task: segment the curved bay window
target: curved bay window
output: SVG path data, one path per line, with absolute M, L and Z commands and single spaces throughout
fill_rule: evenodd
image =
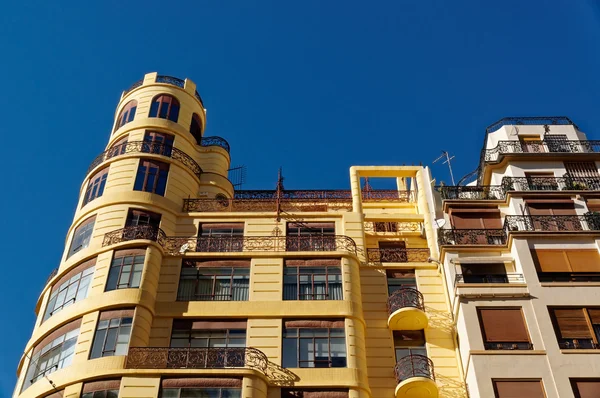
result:
M 96 216 L 95 215 L 85 220 L 75 228 L 67 256 L 67 258 L 79 251 L 83 249 L 88 247 L 91 239 Z
M 242 378 L 207 377 L 205 378 L 196 378 L 190 377 L 188 378 L 169 378 L 161 380 L 161 386 L 159 398 L 242 398 Z
M 83 388 L 81 394 L 81 398 L 118 398 L 120 386 L 120 379 L 115 380 L 104 380 L 89 382 L 84 383 Z
M 119 115 L 115 126 L 115 130 L 130 122 L 134 120 L 135 115 L 137 107 L 137 101 L 135 100 L 130 101 L 124 106 Z
M 248 301 L 249 285 L 250 260 L 209 260 L 207 261 L 184 261 L 181 272 L 177 297 L 178 301 Z
M 110 269 L 105 291 L 109 291 L 127 288 L 139 288 L 145 257 L 146 249 L 142 248 L 143 249 L 128 249 L 115 251 L 113 255 L 113 259 L 111 263 Z
M 190 126 L 190 133 L 193 135 L 196 140 L 198 144 L 201 144 L 202 138 L 202 122 L 198 114 L 194 113 L 192 116 L 192 118 Z
M 91 201 L 97 198 L 102 196 L 106 183 L 109 167 L 105 167 L 94 174 L 90 177 L 84 196 L 83 203 L 82 205 L 84 206 Z
M 295 320 L 284 322 L 283 339 L 283 359 L 282 366 L 286 368 L 295 368 L 346 367 L 346 349 L 344 325 L 344 320 Z
M 65 308 L 76 302 L 86 298 L 90 287 L 90 283 L 95 269 L 96 257 L 82 263 L 70 271 L 62 277 L 53 285 L 47 307 L 44 316 L 43 321 Z
M 284 272 L 284 277 L 283 300 L 343 300 L 343 295 L 342 280 L 340 263 L 340 259 L 294 259 L 285 261 Z
M 140 161 L 134 186 L 134 190 L 149 192 L 164 196 L 169 169 L 169 164 L 152 160 L 140 159 Z
M 169 95 L 163 94 L 153 98 L 150 110 L 149 117 L 155 117 L 170 120 L 174 122 L 178 121 L 180 106 L 179 101 L 174 97 Z

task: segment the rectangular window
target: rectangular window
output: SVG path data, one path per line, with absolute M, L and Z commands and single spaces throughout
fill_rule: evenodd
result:
M 119 310 L 115 311 L 107 311 L 101 312 L 94 337 L 91 352 L 90 359 L 118 355 L 127 355 L 132 325 L 134 310 Z
M 570 379 L 571 384 L 574 392 L 575 398 L 598 398 L 600 393 L 600 378 L 587 378 L 583 379 Z
M 541 282 L 575 282 L 600 281 L 600 255 L 597 249 L 570 249 L 563 250 L 541 249 L 532 249 L 531 251 L 538 275 Z
M 198 388 L 162 388 L 159 397 L 162 398 L 205 398 L 241 398 L 241 388 L 219 387 L 202 387 Z
M 121 155 L 126 153 L 127 151 L 128 136 L 125 136 L 114 143 L 111 147 L 106 153 L 106 159 L 109 159 L 113 157 Z
M 504 263 L 484 263 L 480 264 L 461 264 L 462 274 L 462 282 L 467 283 L 509 283 L 509 282 Z
M 128 214 L 126 221 L 126 226 L 130 227 L 133 226 L 143 226 L 147 225 L 155 227 L 159 227 L 161 219 L 161 215 L 153 212 L 142 210 L 133 209 L 129 209 Z
M 174 140 L 174 136 L 169 134 L 158 132 L 150 131 L 146 131 L 144 138 L 144 143 L 142 149 L 143 152 L 157 154 L 170 157 L 172 153 L 173 144 Z
M 79 333 L 79 329 L 81 322 L 81 318 L 61 327 L 50 334 L 34 347 L 29 364 L 28 371 L 23 386 L 23 391 L 32 384 L 57 370 L 67 367 L 71 364 L 75 351 L 75 347 Z
M 244 223 L 204 223 L 199 225 L 199 235 L 197 243 L 197 252 L 239 252 L 243 250 Z
M 67 258 L 71 256 L 81 250 L 88 247 L 91 240 L 94 225 L 96 216 L 92 216 L 85 220 L 75 228 L 68 253 Z
M 427 356 L 427 352 L 425 344 L 425 338 L 423 330 L 418 330 L 414 331 L 393 331 L 394 342 L 396 361 L 400 361 L 402 358 L 413 355 Z
M 388 291 L 388 295 L 390 295 L 396 291 L 403 288 L 411 288 L 416 289 L 417 287 L 415 273 L 415 271 L 411 269 L 393 269 L 389 269 L 386 271 Z
M 103 380 L 99 381 L 89 382 L 84 383 L 81 395 L 81 398 L 118 398 L 120 386 L 120 380 Z
M 146 249 L 127 249 L 123 250 L 115 251 L 109 272 L 107 283 L 105 291 L 109 291 L 127 288 L 139 288 L 141 279 L 145 257 Z
M 561 152 L 566 153 L 573 152 L 571 148 L 567 139 L 567 135 L 557 134 L 548 134 L 544 136 L 544 140 L 547 146 L 549 152 Z
M 331 222 L 310 222 L 308 223 L 287 223 L 286 251 L 336 251 L 335 230 L 335 223 Z
M 283 367 L 288 368 L 307 368 L 330 367 L 346 367 L 346 351 L 344 325 L 344 320 L 329 321 L 321 320 L 299 320 L 297 321 L 285 321 L 283 333 Z
M 47 307 L 44 315 L 43 322 L 51 316 L 72 304 L 86 298 L 89 291 L 90 283 L 93 276 L 96 257 L 79 265 L 65 275 L 53 285 Z
M 541 380 L 512 380 L 493 380 L 493 383 L 495 398 L 516 398 L 520 397 L 527 398 L 546 398 Z
M 164 196 L 165 192 L 169 169 L 169 164 L 152 160 L 140 159 L 136 179 L 134 185 L 134 190 L 149 192 Z
M 283 300 L 343 300 L 343 289 L 340 263 L 340 259 L 307 259 L 305 260 L 286 260 L 284 270 Z
M 600 348 L 599 342 L 600 340 L 600 308 L 551 308 L 549 309 L 557 337 L 560 349 L 596 349 Z
M 181 272 L 178 290 L 177 301 L 248 301 L 249 286 L 250 260 L 235 260 L 231 261 L 225 260 L 191 261 L 184 260 Z
M 101 197 L 103 193 L 105 186 L 109 169 L 109 167 L 105 167 L 94 174 L 90 178 L 85 192 L 82 206 L 84 206 L 88 203 L 96 198 Z
M 484 343 L 485 350 L 526 350 L 534 348 L 530 342 L 524 318 L 520 307 L 505 308 L 483 307 L 479 307 L 478 312 Z

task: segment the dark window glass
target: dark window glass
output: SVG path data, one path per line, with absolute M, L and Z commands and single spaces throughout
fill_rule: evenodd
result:
M 118 398 L 119 392 L 119 390 L 103 390 L 101 391 L 97 391 L 85 393 L 81 394 L 81 398 Z
M 115 258 L 112 261 L 105 291 L 110 291 L 118 289 L 131 288 L 139 288 L 145 257 L 144 255 L 131 255 L 129 256 L 123 256 Z
M 90 359 L 108 356 L 119 355 L 127 355 L 128 348 L 131 330 L 132 320 L 131 316 L 123 318 L 116 318 L 98 321 L 91 352 Z
M 168 177 L 169 165 L 165 163 L 141 159 L 140 162 L 133 190 L 149 192 L 164 196 L 165 192 L 167 177 Z
M 197 243 L 197 252 L 235 252 L 243 250 L 244 223 L 221 223 L 219 224 L 200 224 L 199 237 Z
M 203 388 L 163 388 L 160 393 L 159 398 L 241 398 L 241 388 L 223 387 L 205 387 Z
M 88 203 L 96 198 L 101 197 L 103 194 L 107 178 L 108 172 L 108 168 L 103 168 L 105 169 L 100 170 L 90 177 L 86 190 L 84 194 L 83 205 L 84 206 Z
M 190 132 L 194 137 L 196 140 L 198 144 L 200 144 L 202 139 L 202 123 L 200 118 L 195 112 L 192 116 L 192 118 L 190 128 Z
M 283 367 L 288 368 L 339 367 L 346 367 L 346 352 L 344 328 L 284 328 L 283 337 Z
M 121 111 L 117 119 L 115 130 L 126 124 L 130 122 L 134 119 L 137 107 L 137 101 L 133 100 L 125 105 Z
M 160 223 L 161 218 L 160 214 L 144 210 L 130 209 L 127 218 L 126 222 L 126 226 L 141 226 L 148 225 L 158 227 Z
M 154 98 L 150 110 L 149 117 L 157 117 L 170 120 L 177 123 L 178 118 L 180 105 L 177 99 L 169 95 L 164 95 L 164 94 Z
M 343 296 L 341 266 L 318 266 L 314 267 L 304 266 L 290 266 L 286 265 L 284 268 L 284 279 L 283 300 L 342 300 Z
M 417 287 L 415 275 L 415 270 L 409 270 L 399 269 L 397 270 L 388 270 L 386 271 L 388 290 L 388 295 L 390 295 L 394 292 L 400 289 L 405 288 L 411 288 L 416 289 Z
M 68 258 L 82 249 L 87 248 L 89 245 L 91 238 L 95 221 L 95 216 L 89 218 L 84 221 L 75 229 L 67 257 Z
M 43 320 L 46 320 L 53 315 L 72 304 L 87 297 L 91 281 L 94 271 L 94 267 L 91 267 L 75 275 L 68 280 L 62 283 L 58 289 L 51 293 Z
M 172 149 L 174 140 L 174 136 L 165 133 L 148 131 L 145 134 L 144 139 L 143 152 L 157 154 L 170 157 L 172 153 Z

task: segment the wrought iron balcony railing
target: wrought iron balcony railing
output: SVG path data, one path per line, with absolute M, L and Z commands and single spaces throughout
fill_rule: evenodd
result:
M 472 284 L 470 283 L 485 284 L 491 284 L 500 283 L 504 284 L 517 283 L 524 283 L 524 278 L 522 274 L 514 273 L 508 273 L 504 274 L 491 274 L 471 275 L 457 274 L 455 280 L 455 286 L 459 283 Z
M 533 350 L 533 345 L 528 342 L 484 342 L 484 346 L 485 350 Z
M 103 247 L 127 241 L 136 240 L 140 239 L 154 241 L 164 247 L 167 238 L 163 230 L 155 226 L 149 225 L 138 225 L 136 226 L 130 226 L 109 232 L 105 234 L 102 245 Z
M 397 362 L 394 369 L 397 382 L 400 383 L 413 377 L 421 377 L 428 378 L 435 381 L 434 369 L 433 362 L 428 357 L 421 355 L 410 355 L 402 358 Z
M 503 155 L 510 154 L 541 153 L 596 153 L 600 152 L 600 140 L 557 140 L 548 139 L 536 141 L 521 141 L 517 140 L 503 141 L 499 141 L 495 148 L 484 150 L 482 154 L 482 160 L 485 162 L 498 162 Z
M 461 199 L 468 200 L 504 200 L 506 192 L 501 185 L 489 185 L 487 186 L 439 186 L 435 188 L 439 192 L 442 199 L 451 200 Z
M 369 248 L 367 251 L 367 260 L 372 263 L 395 262 L 403 263 L 406 262 L 427 262 L 430 256 L 430 252 L 428 248 L 409 248 L 405 249 L 399 248 Z
M 194 347 L 188 348 L 153 347 L 130 347 L 128 353 L 125 368 L 130 369 L 194 369 L 247 368 L 266 373 L 268 365 L 268 358 L 263 352 L 255 348 L 248 347 L 232 348 L 198 348 Z
M 421 232 L 423 227 L 423 223 L 416 221 L 388 222 L 368 221 L 364 223 L 365 232 L 372 233 L 389 233 L 412 232 Z
M 440 245 L 502 245 L 506 244 L 506 233 L 504 229 L 438 229 L 438 240 Z
M 600 344 L 594 342 L 593 339 L 577 338 L 579 339 L 559 339 L 558 344 L 560 349 L 600 349 Z
M 600 214 L 594 213 L 590 213 L 583 215 L 535 215 L 531 216 L 523 215 L 506 215 L 504 225 L 507 232 L 530 231 L 558 232 L 589 231 L 595 231 L 600 230 Z
M 388 298 L 387 302 L 388 314 L 389 315 L 400 309 L 405 308 L 416 308 L 425 311 L 423 295 L 417 289 L 411 288 L 400 288 L 392 293 Z
M 46 281 L 46 284 L 48 284 L 48 282 L 58 274 L 58 272 L 59 268 L 57 266 L 56 268 L 52 270 L 48 277 Z
M 490 125 L 486 128 L 486 134 L 492 133 L 497 130 L 506 125 L 537 125 L 541 126 L 546 125 L 572 125 L 577 127 L 568 117 L 562 116 L 555 116 L 553 117 L 508 117 L 501 119 L 494 123 Z
M 202 137 L 200 145 L 204 147 L 213 146 L 217 146 L 222 148 L 228 152 L 229 154 L 230 150 L 230 146 L 228 142 L 223 138 L 218 136 L 210 136 L 206 137 Z
M 270 252 L 277 251 L 316 251 L 320 252 L 331 251 L 343 251 L 356 254 L 356 244 L 352 238 L 342 235 L 315 235 L 311 236 L 234 236 L 190 238 L 184 237 L 167 237 L 163 246 L 166 253 L 170 255 L 181 255 L 187 252 L 253 252 L 266 251 Z
M 110 148 L 99 155 L 93 160 L 87 171 L 87 175 L 96 167 L 109 159 L 131 153 L 144 153 L 158 155 L 168 157 L 178 161 L 193 172 L 199 179 L 202 172 L 201 168 L 195 160 L 184 152 L 170 145 L 157 142 L 135 141 L 130 141 Z
M 138 87 L 142 86 L 143 84 L 143 79 L 141 79 L 133 83 L 126 91 L 125 89 L 125 94 L 126 94 Z
M 600 282 L 600 273 L 583 273 L 543 272 L 538 272 L 538 278 L 540 282 Z
M 502 181 L 502 187 L 504 191 L 534 191 L 585 190 L 600 190 L 600 178 L 584 177 L 572 177 L 568 176 L 562 177 L 504 177 Z

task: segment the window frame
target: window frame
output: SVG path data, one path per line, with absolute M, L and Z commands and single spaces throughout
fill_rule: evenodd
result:
M 113 131 L 115 131 L 126 124 L 130 123 L 134 120 L 138 104 L 137 100 L 130 100 L 121 110 L 115 124 L 115 127 Z
M 524 312 L 523 307 L 509 306 L 484 306 L 476 308 L 482 338 L 484 347 L 487 350 L 532 350 L 533 346 L 531 339 Z M 522 319 L 522 324 L 527 337 L 527 342 L 514 340 L 498 341 L 489 341 L 489 336 L 487 336 L 483 317 L 481 316 L 482 311 L 508 311 L 506 310 L 515 311 L 519 311 Z M 494 348 L 488 348 L 494 346 Z
M 147 192 L 163 196 L 165 196 L 169 173 L 170 169 L 170 165 L 167 163 L 145 158 L 140 158 L 133 187 L 133 191 Z M 152 171 L 156 168 L 156 172 Z
M 317 265 L 313 266 L 293 265 L 284 264 L 283 275 L 283 301 L 316 301 L 327 300 L 336 301 L 344 299 L 342 271 L 341 264 L 333 265 Z M 315 276 L 325 276 L 324 286 L 325 290 L 325 294 L 315 293 Z M 337 298 L 330 298 L 330 291 L 333 289 L 331 285 L 340 285 L 341 297 Z M 295 298 L 286 298 L 286 285 L 295 285 L 296 289 Z M 308 270 L 320 269 L 325 271 L 320 273 L 310 272 L 312 273 L 302 273 L 301 270 Z M 300 287 L 310 285 L 310 289 L 311 293 L 304 294 L 300 293 L 305 290 Z M 308 276 L 311 284 L 302 283 L 301 276 Z M 334 277 L 337 275 L 339 277 L 337 282 L 329 280 L 330 275 Z M 291 279 L 295 276 L 295 283 L 286 283 L 286 279 Z M 336 268 L 339 272 L 329 272 Z M 290 270 L 295 270 L 295 273 L 289 273 Z M 325 296 L 320 299 L 314 296 Z M 305 296 L 304 299 L 300 297 Z M 306 297 L 311 296 L 312 298 Z
M 218 390 L 219 395 L 215 396 L 217 398 L 242 398 L 242 387 L 160 387 L 159 398 L 182 398 L 181 390 Z M 164 394 L 164 390 L 178 390 L 177 395 Z M 231 395 L 231 392 L 239 392 L 239 394 Z M 228 390 L 234 390 L 232 391 L 226 391 Z M 213 395 L 210 396 L 213 397 Z
M 140 286 L 145 263 L 145 248 L 144 250 L 144 254 L 125 254 L 121 255 L 117 253 L 113 254 L 105 287 L 105 292 L 116 290 L 132 288 L 139 288 Z M 130 267 L 129 271 L 129 276 L 125 285 L 120 281 L 124 273 L 124 269 L 129 265 Z M 137 274 L 137 285 L 134 286 L 134 282 Z M 125 262 L 131 259 L 131 263 L 129 264 Z M 136 265 L 140 265 L 139 269 L 136 269 Z M 139 262 L 139 258 L 141 258 L 141 262 Z M 119 259 L 120 263 L 116 263 Z M 113 287 L 113 279 L 115 283 Z
M 72 234 L 71 240 L 67 254 L 66 258 L 68 259 L 73 255 L 88 247 L 91 242 L 92 237 L 96 218 L 96 214 L 87 218 L 78 225 L 74 230 Z M 74 248 L 73 246 L 77 240 L 81 240 L 81 244 Z
M 286 368 L 339 368 L 348 368 L 348 351 L 345 327 L 286 327 L 284 322 L 282 333 L 282 366 Z M 291 362 L 289 357 L 286 361 L 286 341 L 295 341 L 295 366 L 286 366 L 286 362 Z M 327 359 L 317 359 L 316 353 L 318 352 L 316 339 L 323 339 L 327 338 Z M 331 347 L 332 343 L 332 339 L 343 339 L 344 356 L 332 356 L 332 352 Z M 313 349 L 306 352 L 306 357 L 312 356 L 313 360 L 302 360 L 303 354 L 301 340 L 311 340 Z M 312 336 L 301 336 L 301 330 L 312 331 Z M 320 337 L 315 335 L 322 332 L 326 330 L 327 337 Z M 332 333 L 341 333 L 343 337 L 337 336 L 332 337 Z M 327 363 L 327 366 L 314 366 L 318 363 Z M 303 363 L 313 364 L 313 366 L 302 366 Z M 339 361 L 339 366 L 333 366 L 335 361 Z M 295 330 L 294 335 L 289 335 L 292 330 Z M 343 361 L 339 360 L 343 357 Z
M 249 297 L 250 277 L 250 264 L 246 265 L 218 266 L 202 266 L 203 262 L 184 261 L 181 271 L 179 281 L 176 301 L 248 301 Z M 217 278 L 228 276 L 224 273 L 214 273 L 217 270 L 229 270 L 229 285 L 230 295 L 216 294 L 217 288 Z M 195 280 L 193 298 L 190 300 L 181 290 L 183 285 L 182 280 Z M 199 294 L 200 280 L 211 280 L 211 294 Z M 245 289 L 245 293 L 239 295 L 244 299 L 233 299 L 238 296 L 234 292 L 235 286 L 234 281 L 238 281 L 238 285 L 240 280 L 246 281 L 245 286 L 236 288 Z M 229 299 L 225 298 L 221 299 L 214 299 L 217 297 L 229 297 Z M 192 277 L 195 271 L 195 278 Z M 226 280 L 224 277 L 220 279 Z M 197 297 L 205 297 L 204 299 Z M 206 272 L 211 271 L 212 273 Z
M 169 120 L 177 123 L 180 111 L 180 103 L 178 99 L 174 96 L 169 94 L 159 94 L 152 99 L 148 116 L 150 118 L 159 118 Z
M 51 291 L 42 320 L 43 323 L 52 316 L 78 301 L 83 300 L 87 297 L 91 288 L 91 283 L 95 270 L 95 258 L 94 261 L 93 265 L 88 267 L 88 261 L 85 262 L 79 265 L 82 266 L 87 267 L 63 281 L 62 278 L 53 285 Z M 57 307 L 56 304 L 59 298 L 64 291 L 62 304 Z M 75 286 L 71 299 L 67 300 L 71 286 Z M 82 290 L 82 281 L 87 282 L 87 284 L 83 286 L 85 288 L 85 292 L 81 293 L 82 297 L 80 297 L 80 293 Z M 54 288 L 58 283 L 60 285 L 55 291 Z M 75 268 L 76 270 L 79 266 Z
M 106 166 L 95 173 L 88 179 L 88 183 L 85 191 L 83 196 L 82 207 L 86 205 L 93 200 L 102 196 L 104 191 L 110 166 Z
M 89 359 L 94 359 L 119 355 L 127 355 L 131 338 L 131 334 L 133 327 L 133 315 L 127 316 L 111 317 L 113 318 L 102 319 L 102 312 L 96 326 L 94 336 L 90 350 Z M 119 342 L 119 337 L 122 336 L 121 329 L 125 329 L 128 328 L 129 332 L 127 336 L 126 349 L 124 354 L 117 354 Z M 114 337 L 114 347 L 111 351 L 106 349 L 106 345 L 110 335 L 110 329 L 116 329 L 115 333 L 113 333 Z M 95 356 L 95 348 L 100 335 L 99 331 L 106 330 L 102 338 L 101 348 L 98 356 Z M 118 320 L 118 324 L 114 328 L 112 324 L 114 320 Z M 101 326 L 103 322 L 106 322 L 106 327 Z M 129 319 L 129 323 L 123 323 Z M 111 352 L 113 354 L 106 354 Z
M 559 348 L 567 350 L 580 349 L 600 349 L 600 319 L 595 323 L 590 312 L 590 310 L 600 311 L 600 307 L 588 306 L 566 307 L 556 306 L 548 307 L 549 313 Z M 576 338 L 566 338 L 562 337 L 562 331 L 560 328 L 555 311 L 557 310 L 581 310 L 587 326 L 590 338 L 584 338 L 580 337 Z M 579 341 L 581 340 L 590 340 L 582 346 Z M 568 340 L 566 342 L 560 340 Z
M 542 397 L 546 397 L 546 393 L 542 379 L 526 378 L 521 379 L 515 378 L 508 378 L 504 379 L 500 378 L 493 378 L 492 381 L 492 385 L 495 398 L 504 398 L 499 396 L 496 382 L 512 382 L 517 383 L 524 382 L 522 383 L 531 382 L 537 382 L 540 386 L 540 390 L 542 394 Z

